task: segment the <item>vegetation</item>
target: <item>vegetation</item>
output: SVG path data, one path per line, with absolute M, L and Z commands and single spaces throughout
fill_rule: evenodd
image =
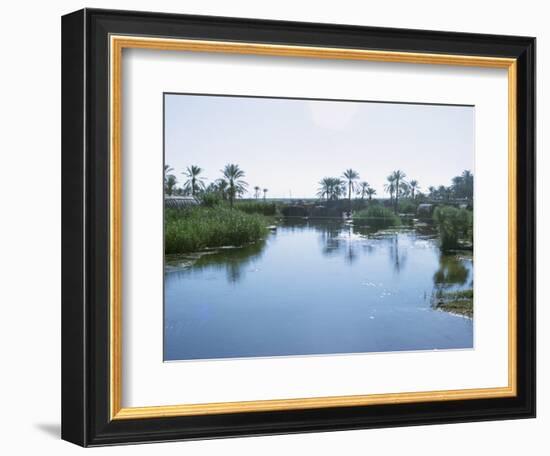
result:
M 259 186 L 255 186 L 254 189 L 254 198 L 257 199 L 259 198 L 261 189 L 260 188 Z
M 359 179 L 359 173 L 354 170 L 350 168 L 344 171 L 343 176 L 347 182 L 349 206 L 348 206 L 350 213 L 352 208 L 351 204 L 352 194 L 355 190 L 355 181 Z
M 355 223 L 377 228 L 402 225 L 398 214 L 417 214 L 419 203 L 431 203 L 432 207 L 422 212 L 429 217 L 435 204 L 432 218 L 439 232 L 441 249 L 445 251 L 457 249 L 471 248 L 473 239 L 472 221 L 473 175 L 469 170 L 465 170 L 462 174 L 453 178 L 450 186 L 428 187 L 427 194 L 423 194 L 418 180 L 414 179 L 406 182 L 406 174 L 400 169 L 395 170 L 387 177 L 384 189 L 389 195 L 389 199 L 374 199 L 377 191 L 365 181 L 358 182 L 360 173 L 351 168 L 344 170 L 341 177 L 324 177 L 319 183 L 317 195 L 320 201 L 276 203 L 267 199 L 268 189 L 255 184 L 250 193 L 252 198 L 243 202 L 242 198 L 247 194 L 248 183 L 244 180 L 245 172 L 236 164 L 229 163 L 221 171 L 221 176 L 207 185 L 203 169 L 197 165 L 188 166 L 183 173 L 185 179 L 180 188 L 171 165 L 164 165 L 164 186 L 166 196 L 191 196 L 200 203 L 202 209 L 215 209 L 226 215 L 227 210 L 236 209 L 244 215 L 258 215 L 272 217 L 281 214 L 286 216 L 340 217 L 347 212 L 351 213 Z
M 174 169 L 168 165 L 164 165 L 164 187 L 166 194 L 170 195 L 170 197 L 173 193 L 175 186 L 177 182 L 176 177 L 171 173 L 175 170 Z
M 324 197 L 326 201 L 333 200 L 337 200 L 345 191 L 345 187 L 344 189 L 345 182 L 339 178 L 329 177 L 324 177 L 319 183 L 317 195 L 322 201 Z
M 376 194 L 376 190 L 373 188 L 369 187 L 366 191 L 366 193 L 368 197 L 369 201 L 372 201 L 372 197 Z
M 260 214 L 266 216 L 276 216 L 278 213 L 277 205 L 273 202 L 257 201 L 239 201 L 235 203 L 234 208 L 249 214 Z
M 466 316 L 472 319 L 473 315 L 473 289 L 465 289 L 467 290 L 455 291 L 447 291 L 439 290 L 434 297 L 434 307 L 449 312 Z
M 359 225 L 367 225 L 373 228 L 377 228 L 377 229 L 401 225 L 401 221 L 397 215 L 392 210 L 380 205 L 370 205 L 367 209 L 359 211 L 353 215 L 353 222 Z
M 200 176 L 203 171 L 199 166 L 194 165 L 190 166 L 182 173 L 187 179 L 184 184 L 184 191 L 193 196 L 196 196 L 204 187 L 204 179 Z
M 174 192 L 174 191 L 177 181 L 175 176 L 171 174 L 170 174 L 165 177 L 165 190 L 167 195 L 171 196 Z
M 470 201 L 473 199 L 473 182 L 474 178 L 472 173 L 468 170 L 466 170 L 459 176 L 457 176 L 452 179 L 452 185 L 447 187 L 442 185 L 436 187 L 432 186 L 428 187 L 428 195 L 429 199 L 442 200 L 460 199 Z
M 471 211 L 464 209 L 460 209 L 450 206 L 442 206 L 436 208 L 433 215 L 433 219 L 437 226 L 440 238 L 441 248 L 444 251 L 468 247 L 471 243 L 473 239 L 473 217 Z
M 402 170 L 397 170 L 392 173 L 395 185 L 395 211 L 397 214 L 399 198 L 401 192 L 407 190 L 407 186 L 404 180 L 406 175 Z
M 414 200 L 415 199 L 415 195 L 419 190 L 420 187 L 418 181 L 413 179 L 408 183 L 410 190 L 412 199 Z
M 407 199 L 403 199 L 399 201 L 398 208 L 397 212 L 400 214 L 416 214 L 417 209 L 417 205 L 413 200 Z
M 386 179 L 387 180 L 387 184 L 385 184 L 384 189 L 390 196 L 390 203 L 393 207 L 393 196 L 396 189 L 395 180 L 394 174 L 390 174 Z
M 165 209 L 165 253 L 170 254 L 195 252 L 209 248 L 228 246 L 241 246 L 251 242 L 257 241 L 267 235 L 268 231 L 266 218 L 258 214 L 250 214 L 222 206 L 212 208 L 199 206 L 185 209 Z
M 199 200 L 202 206 L 212 208 L 218 206 L 224 202 L 224 201 L 221 195 L 217 192 L 206 192 L 202 194 L 201 193 Z
M 370 187 L 369 186 L 368 182 L 364 181 L 362 182 L 360 182 L 357 187 L 357 196 L 360 196 L 362 201 L 367 195 L 367 192 Z
M 245 192 L 246 188 L 249 185 L 242 179 L 245 175 L 244 171 L 241 170 L 238 165 L 234 164 L 227 164 L 222 171 L 224 177 L 227 184 L 227 193 L 229 200 L 231 209 L 233 206 L 235 198 Z

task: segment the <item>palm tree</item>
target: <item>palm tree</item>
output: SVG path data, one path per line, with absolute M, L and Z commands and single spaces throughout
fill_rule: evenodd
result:
M 266 189 L 265 187 L 263 190 L 263 199 L 265 202 L 266 198 L 266 195 L 268 191 L 267 187 Z
M 164 183 L 166 187 L 168 176 L 175 170 L 169 165 L 165 164 L 164 167 Z
M 167 195 L 170 196 L 173 194 L 174 189 L 177 182 L 176 177 L 170 173 L 165 180 L 165 190 Z
M 411 180 L 409 183 L 410 188 L 413 201 L 415 198 L 415 194 L 420 188 L 420 187 L 417 180 Z
M 474 198 L 473 197 L 473 183 L 474 177 L 470 170 L 464 170 L 462 174 L 462 179 L 464 190 L 464 196 L 470 199 Z
M 366 192 L 368 196 L 370 202 L 372 200 L 372 196 L 376 194 L 376 190 L 374 188 L 370 187 L 369 187 Z
M 173 191 L 174 187 L 176 183 L 176 179 L 174 175 L 170 173 L 175 170 L 169 165 L 165 164 L 164 167 L 164 186 L 165 192 L 169 195 L 171 195 Z M 169 186 L 169 181 L 170 183 L 170 189 Z
M 450 197 L 450 192 L 448 188 L 443 185 L 440 185 L 437 190 L 438 196 L 441 199 L 448 199 L 449 195 Z
M 226 200 L 228 195 L 227 196 L 227 191 L 228 183 L 225 179 L 221 178 L 217 180 L 215 184 L 217 192 L 220 194 L 223 200 Z
M 397 212 L 398 208 L 398 204 L 400 189 L 401 191 L 402 187 L 400 187 L 400 183 L 403 182 L 406 175 L 403 171 L 399 170 L 395 170 L 392 174 L 395 180 L 395 212 Z
M 227 182 L 228 190 L 228 195 L 230 202 L 230 207 L 233 208 L 233 204 L 234 200 L 238 195 L 243 193 L 248 185 L 245 181 L 241 180 L 245 175 L 244 171 L 241 170 L 238 165 L 234 164 L 227 164 L 222 171 L 224 177 Z
M 164 166 L 164 172 L 165 180 L 169 174 L 174 170 L 170 165 L 166 164 Z
M 409 183 L 402 181 L 400 184 L 399 189 L 400 187 L 401 195 L 405 198 L 410 196 L 411 191 Z
M 463 178 L 465 183 L 466 191 L 466 195 L 470 200 L 473 199 L 474 185 L 474 177 L 472 173 L 467 170 L 463 172 Z
M 351 195 L 355 188 L 355 180 L 359 179 L 359 173 L 354 170 L 350 168 L 350 169 L 345 170 L 342 177 L 344 177 L 347 181 L 348 192 L 349 206 L 349 211 L 351 212 L 352 207 L 351 206 Z
M 184 184 L 184 190 L 189 193 L 193 196 L 196 196 L 199 190 L 204 188 L 204 178 L 200 177 L 200 174 L 204 171 L 199 166 L 193 165 L 185 170 L 182 174 L 188 179 Z
M 368 193 L 368 189 L 370 188 L 368 182 L 364 181 L 360 183 L 359 183 L 358 187 L 357 194 L 360 195 L 362 200 L 364 199 L 365 195 L 369 194 Z
M 393 195 L 396 189 L 395 178 L 393 174 L 387 177 L 388 184 L 387 182 L 384 187 L 385 191 L 389 193 L 390 195 L 390 204 L 393 205 Z
M 255 186 L 254 189 L 254 195 L 255 199 L 258 199 L 260 195 L 260 190 L 261 190 L 259 186 Z
M 321 198 L 325 197 L 327 201 L 330 200 L 337 200 L 342 193 L 345 192 L 345 187 L 344 189 L 345 182 L 339 178 L 331 177 L 325 177 L 320 181 L 317 195 Z
M 319 183 L 320 187 L 318 189 L 317 196 L 322 200 L 324 196 L 328 202 L 331 195 L 332 178 L 328 177 L 324 177 Z

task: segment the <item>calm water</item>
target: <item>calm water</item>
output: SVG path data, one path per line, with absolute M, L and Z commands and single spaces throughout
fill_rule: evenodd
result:
M 380 231 L 374 234 L 341 222 L 285 221 L 265 241 L 242 248 L 226 249 L 204 255 L 192 255 L 181 258 L 167 266 L 165 274 L 165 360 L 175 360 L 270 356 L 471 348 L 473 344 L 473 320 L 432 309 L 430 296 L 439 288 L 450 290 L 472 287 L 472 258 L 441 255 L 431 232 L 425 228 Z

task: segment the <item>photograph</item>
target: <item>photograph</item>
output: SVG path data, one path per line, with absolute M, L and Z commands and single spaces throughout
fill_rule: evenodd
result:
M 208 94 L 164 93 L 164 167 L 163 171 L 164 217 L 164 362 L 242 358 L 356 354 L 438 350 L 474 350 L 474 184 L 475 106 L 354 100 L 308 99 Z
M 39 15 L 51 33 L 51 60 L 62 63 L 50 76 L 57 90 L 38 90 L 55 101 L 34 104 L 38 110 L 61 104 L 61 117 L 40 115 L 40 122 L 27 122 L 10 150 L 21 150 L 21 138 L 43 141 L 41 125 L 62 149 L 61 170 L 42 147 L 30 147 L 45 164 L 30 167 L 53 182 L 61 171 L 61 287 L 49 280 L 61 294 L 61 312 L 46 312 L 54 320 L 34 319 L 46 329 L 61 329 L 51 348 L 56 357 L 43 368 L 31 362 L 25 372 L 57 372 L 49 384 L 36 390 L 58 415 L 61 397 L 60 438 L 83 447 L 128 445 L 167 442 L 223 439 L 223 448 L 247 437 L 306 434 L 317 440 L 330 431 L 346 449 L 367 431 L 369 448 L 388 450 L 388 435 L 408 426 L 452 425 L 434 433 L 433 448 L 442 447 L 474 441 L 491 426 L 497 441 L 510 419 L 529 433 L 505 431 L 522 449 L 542 428 L 523 420 L 537 417 L 537 238 L 536 81 L 537 37 L 545 29 L 538 13 L 536 26 L 511 14 L 498 14 L 509 26 L 480 11 L 473 19 L 446 14 L 442 25 L 426 7 L 416 16 L 405 8 L 389 8 L 402 17 L 390 24 L 376 16 L 378 6 L 352 10 L 338 6 L 324 17 L 294 3 L 286 13 L 227 10 L 165 11 L 84 8 L 63 13 L 60 33 Z M 415 450 L 414 431 L 406 439 L 389 439 L 400 445 L 393 453 Z M 16 359 L 37 360 L 35 337 L 26 352 L 14 351 Z M 38 199 L 34 196 L 12 198 L 28 214 L 27 201 L 60 201 L 56 198 Z M 28 98 L 13 90 L 21 108 L 11 110 L 27 114 Z M 470 425 L 472 437 L 464 440 L 464 422 L 483 422 L 483 428 Z M 26 287 L 14 287 L 15 309 Z M 13 217 L 20 231 L 34 225 Z M 29 442 L 25 425 L 15 440 Z M 25 335 L 28 314 L 8 321 L 22 322 Z M 34 55 L 15 45 L 18 55 Z M 44 287 L 35 287 L 41 304 Z M 61 372 L 50 369 L 60 358 Z M 11 189 L 24 190 L 16 178 Z M 45 430 L 53 420 L 36 423 Z M 416 446 L 425 449 L 423 433 Z

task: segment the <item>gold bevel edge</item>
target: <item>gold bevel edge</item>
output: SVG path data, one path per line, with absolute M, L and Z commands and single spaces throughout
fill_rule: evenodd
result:
M 509 386 L 498 388 L 453 390 L 406 393 L 392 393 L 365 395 L 335 396 L 294 399 L 268 400 L 212 403 L 165 406 L 135 407 L 123 408 L 115 415 L 114 419 L 156 418 L 165 417 L 252 412 L 273 411 L 351 406 L 360 406 L 386 404 L 410 403 L 428 401 L 444 401 L 466 399 L 477 399 L 495 397 L 510 397 L 516 395 Z
M 178 39 L 114 35 L 110 37 L 120 48 L 131 48 L 218 53 L 247 54 L 277 56 L 299 57 L 346 60 L 362 60 L 387 62 L 432 64 L 502 68 L 507 68 L 516 60 L 510 58 L 424 53 L 388 51 L 292 45 L 263 44 L 242 42 Z
M 196 40 L 124 36 L 111 35 L 110 40 L 110 100 L 111 104 L 110 127 L 111 150 L 110 159 L 110 214 L 111 218 L 110 239 L 110 357 L 110 411 L 111 419 L 147 418 L 298 409 L 401 403 L 506 397 L 517 396 L 517 375 L 516 370 L 517 340 L 516 330 L 517 308 L 516 269 L 517 265 L 516 250 L 517 229 L 516 222 L 516 150 L 517 86 L 516 73 L 517 59 L 476 56 L 379 51 L 373 50 L 330 48 Z M 508 69 L 508 121 L 509 213 L 508 240 L 509 244 L 508 337 L 508 387 L 503 387 L 417 392 L 267 400 L 121 408 L 122 369 L 121 360 L 121 266 L 121 108 L 121 61 L 123 48 L 243 54 L 386 62 L 502 68 Z
M 508 333 L 508 385 L 512 388 L 515 397 L 517 393 L 517 60 L 508 67 Z
M 122 323 L 121 315 L 122 311 L 122 258 L 121 253 L 122 213 L 121 192 L 122 188 L 121 175 L 122 161 L 121 150 L 121 68 L 122 48 L 112 39 L 110 49 L 110 133 L 110 217 L 110 303 L 109 307 L 110 327 L 110 405 L 109 409 L 112 420 L 121 409 L 122 367 L 121 363 L 122 347 L 122 339 L 121 335 Z

